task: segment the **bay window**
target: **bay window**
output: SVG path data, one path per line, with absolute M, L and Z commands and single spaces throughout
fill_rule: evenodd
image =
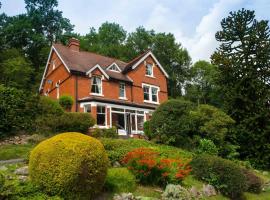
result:
M 97 125 L 102 126 L 106 126 L 106 113 L 105 106 L 97 106 Z

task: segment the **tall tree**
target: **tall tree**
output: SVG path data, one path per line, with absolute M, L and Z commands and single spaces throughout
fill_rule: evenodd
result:
M 264 20 L 259 21 L 255 19 L 255 12 L 243 9 L 236 12 L 231 12 L 229 16 L 221 21 L 222 30 L 216 33 L 216 39 L 221 43 L 218 49 L 212 56 L 212 62 L 219 67 L 220 73 L 220 81 L 224 95 L 225 107 L 226 111 L 236 120 L 236 140 L 240 145 L 241 156 L 245 159 L 249 159 L 255 164 L 262 167 L 270 168 L 270 119 L 269 115 L 270 111 L 270 36 L 268 21 Z
M 214 105 L 218 107 L 221 107 L 221 95 L 222 95 L 219 91 L 219 86 L 217 82 L 218 73 L 219 73 L 217 66 L 213 65 L 207 61 L 201 60 L 202 61 L 197 61 L 190 69 L 189 73 L 190 75 L 190 79 L 185 86 L 185 98 L 189 99 L 190 100 L 199 104 L 209 104 Z

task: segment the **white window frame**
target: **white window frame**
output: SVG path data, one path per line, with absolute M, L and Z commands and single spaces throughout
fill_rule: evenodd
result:
M 155 104 L 159 104 L 159 94 L 160 88 L 157 86 L 152 85 L 143 83 L 142 85 L 143 93 L 144 96 L 144 87 L 148 87 L 149 89 L 149 100 L 144 100 L 144 102 L 149 103 Z M 152 98 L 152 88 L 156 88 L 157 90 L 157 101 L 153 101 Z
M 56 94 L 58 100 L 60 97 L 60 79 L 55 85 L 56 89 Z
M 105 121 L 105 125 L 100 125 L 96 124 L 97 127 L 102 128 L 107 128 L 107 106 L 98 104 L 96 106 L 96 118 L 97 120 L 98 110 L 99 105 L 100 107 L 104 107 L 105 111 Z M 104 114 L 104 113 L 100 113 L 100 114 Z
M 121 70 L 118 65 L 114 62 L 115 63 L 112 63 L 109 67 L 108 65 L 107 70 L 119 73 L 121 72 Z M 112 67 L 116 67 L 116 71 L 115 69 L 112 69 Z
M 87 104 L 85 105 L 84 105 L 83 109 L 84 107 L 84 113 L 92 113 L 92 108 L 91 104 Z M 90 107 L 90 112 L 87 112 L 87 107 Z
M 52 70 L 55 70 L 56 66 L 55 64 L 55 60 L 52 60 Z
M 119 99 L 126 100 L 127 100 L 126 95 L 126 84 L 123 82 L 119 82 Z M 121 88 L 122 90 L 121 85 L 123 86 L 124 94 L 124 96 L 120 96 L 121 92 Z
M 146 71 L 145 76 L 149 77 L 154 78 L 154 71 L 153 67 L 154 69 L 154 64 L 152 63 L 146 63 L 145 65 L 146 67 Z M 151 74 L 150 75 L 146 73 L 149 71 L 147 70 L 149 66 L 150 67 L 151 65 Z
M 91 95 L 100 96 L 104 96 L 103 93 L 103 86 L 101 85 L 103 85 L 102 81 L 102 77 L 96 76 L 92 76 L 91 79 L 91 84 L 90 93 Z M 94 78 L 99 78 L 100 80 L 100 93 L 94 93 L 93 94 L 92 89 Z

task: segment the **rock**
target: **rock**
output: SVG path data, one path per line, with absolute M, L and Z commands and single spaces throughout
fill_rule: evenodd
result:
M 113 200 L 137 200 L 137 198 L 132 195 L 134 194 L 130 193 L 123 193 L 121 194 L 116 194 L 113 198 Z
M 118 168 L 116 167 L 121 167 L 121 164 L 120 163 L 116 161 L 116 162 L 113 163 L 113 167 Z
M 23 182 L 27 181 L 28 177 L 29 176 L 24 176 L 22 175 L 18 177 L 18 180 L 22 182 Z
M 212 185 L 206 184 L 208 185 L 203 185 L 202 193 L 206 196 L 208 197 L 217 195 L 217 193 L 215 189 Z
M 24 175 L 24 176 L 29 174 L 28 170 L 28 166 L 26 166 L 16 169 L 14 173 L 18 175 Z
M 191 187 L 190 192 L 193 198 L 197 199 L 202 197 L 202 195 L 200 191 L 194 186 L 192 186 L 192 189 Z
M 267 171 L 263 171 L 263 173 L 262 174 L 266 176 L 269 174 Z
M 6 171 L 8 168 L 7 167 L 3 165 L 4 166 L 0 166 L 0 171 Z

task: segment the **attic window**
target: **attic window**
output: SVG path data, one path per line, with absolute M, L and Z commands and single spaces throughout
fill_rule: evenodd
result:
M 147 63 L 146 66 L 146 76 L 154 77 L 153 76 L 153 64 Z
M 107 68 L 107 69 L 111 71 L 118 72 L 120 72 L 121 71 L 119 67 L 118 68 L 117 64 L 114 63 Z

